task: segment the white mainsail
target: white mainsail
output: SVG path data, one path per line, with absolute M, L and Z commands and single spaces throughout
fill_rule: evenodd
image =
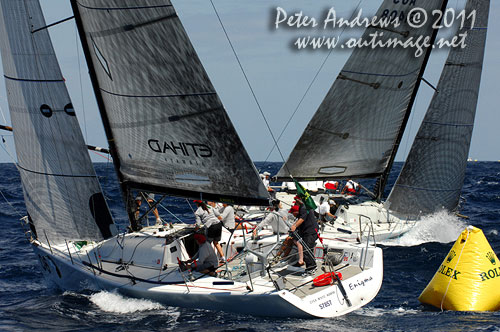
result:
M 66 240 L 100 240 L 111 237 L 115 232 L 115 228 L 90 159 L 79 125 L 59 67 L 47 29 L 31 32 L 35 29 L 45 27 L 45 21 L 38 1 L 32 0 L 21 1 L 1 0 L 0 5 L 0 40 L 3 66 L 18 162 L 17 167 L 20 173 L 27 210 L 32 227 L 41 242 L 62 243 Z

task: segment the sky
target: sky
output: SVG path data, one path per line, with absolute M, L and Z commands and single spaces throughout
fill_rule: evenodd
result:
M 308 28 L 275 28 L 277 7 L 281 7 L 290 15 L 300 11 L 321 21 L 324 11 L 334 7 L 339 17 L 349 18 L 359 2 L 364 14 L 375 13 L 382 0 L 213 0 L 222 21 L 274 136 L 278 137 L 302 98 L 304 99 L 278 144 L 285 160 L 348 58 L 351 51 L 336 49 L 330 53 L 326 50 L 298 50 L 293 48 L 293 42 L 300 36 L 317 35 L 338 36 L 341 31 L 326 32 Z M 265 122 L 209 0 L 173 0 L 180 18 L 251 159 L 255 161 L 265 161 L 273 145 L 273 141 Z M 107 147 L 104 132 L 93 93 L 75 24 L 72 20 L 50 28 L 51 37 L 87 144 Z M 469 156 L 478 160 L 500 160 L 500 151 L 497 128 L 500 121 L 497 102 L 500 69 L 500 22 L 497 18 L 500 13 L 500 1 L 492 0 L 491 6 L 487 44 L 474 131 Z M 396 159 L 401 162 L 405 159 L 433 94 L 433 89 L 422 83 Z M 73 15 L 68 1 L 57 0 L 40 0 L 48 24 Z M 436 86 L 447 55 L 447 50 L 433 51 L 424 77 Z M 3 132 L 6 144 L 0 151 L 0 162 L 11 162 L 15 158 L 12 134 Z M 1 122 L 10 125 L 4 82 L 0 81 Z M 464 6 L 465 0 L 450 0 L 448 5 L 460 11 Z M 346 29 L 342 36 L 359 36 L 363 31 L 359 29 Z M 267 161 L 282 161 L 281 155 L 274 151 Z M 102 156 L 89 152 L 95 162 L 106 161 Z M 319 69 L 327 57 L 325 64 L 317 75 Z M 442 31 L 439 36 L 446 36 L 446 32 Z

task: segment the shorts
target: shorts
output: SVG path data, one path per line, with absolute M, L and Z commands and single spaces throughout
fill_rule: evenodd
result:
M 220 222 L 217 223 L 212 225 L 207 229 L 207 238 L 212 241 L 217 241 L 217 242 L 221 240 L 222 227 L 222 223 Z

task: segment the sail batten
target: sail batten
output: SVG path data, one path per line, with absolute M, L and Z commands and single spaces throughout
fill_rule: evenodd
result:
M 413 49 L 398 47 L 372 49 L 359 47 L 354 50 L 305 130 L 287 161 L 278 174 L 278 179 L 284 180 L 290 177 L 317 180 L 376 177 L 385 174 L 392 162 L 414 98 L 429 52 L 429 48 L 424 48 L 424 55 L 417 57 Z M 398 39 L 411 38 L 430 38 L 432 44 L 436 34 L 430 21 L 419 28 L 411 28 L 404 18 L 398 26 L 379 37 L 382 42 L 399 35 Z M 384 12 L 400 13 L 403 18 L 417 4 L 413 2 L 400 2 L 385 0 L 377 12 L 376 17 L 384 17 Z M 447 0 L 425 0 L 418 2 L 418 6 L 430 13 L 436 9 L 442 9 L 446 7 Z M 321 170 L 330 167 L 343 168 L 344 171 L 325 176 Z M 380 27 L 370 26 L 363 34 L 362 39 L 367 40 Z
M 465 10 L 466 14 L 476 10 L 476 24 L 479 28 L 462 27 L 456 34 L 467 33 L 465 48 L 451 48 L 435 93 L 399 176 L 387 200 L 387 205 L 392 211 L 405 215 L 413 216 L 432 213 L 442 209 L 452 211 L 458 206 L 461 192 L 465 177 L 465 171 L 478 99 L 486 37 L 490 0 L 468 0 Z
M 197 198 L 227 198 L 235 203 L 268 205 L 268 195 L 194 49 L 170 1 L 166 0 L 117 1 L 89 0 L 79 0 L 72 3 L 91 73 L 108 139 L 113 145 L 115 165 L 125 197 L 132 189 Z
M 32 33 L 32 26 L 46 26 L 38 0 L 15 1 L 0 0 L 0 40 L 3 65 L 17 157 L 17 165 L 21 178 L 26 206 L 32 229 L 39 236 L 38 240 L 45 243 L 60 244 L 67 240 L 100 240 L 112 236 L 116 231 L 94 170 L 69 96 L 47 30 L 42 30 Z

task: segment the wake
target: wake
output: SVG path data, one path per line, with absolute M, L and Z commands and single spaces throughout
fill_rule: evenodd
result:
M 404 234 L 400 238 L 390 239 L 380 243 L 387 246 L 414 246 L 430 242 L 449 243 L 455 241 L 468 224 L 462 219 L 446 211 L 440 211 L 431 215 L 425 216 L 419 221 L 415 225 L 410 231 Z
M 126 298 L 118 294 L 110 292 L 105 291 L 101 291 L 90 296 L 90 301 L 99 307 L 102 311 L 124 314 L 128 313 L 132 313 L 141 311 L 160 310 L 165 308 L 161 304 L 148 300 L 140 299 Z

